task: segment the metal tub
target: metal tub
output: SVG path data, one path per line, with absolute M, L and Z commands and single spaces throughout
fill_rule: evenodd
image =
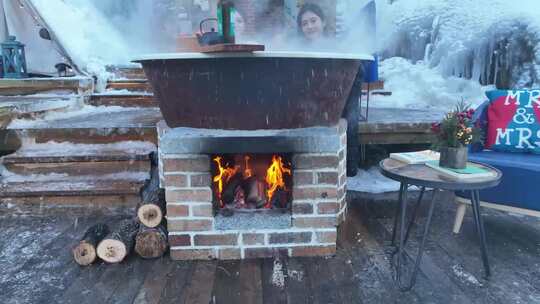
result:
M 363 60 L 373 60 L 372 56 L 357 54 L 314 53 L 296 52 L 275 52 L 266 51 L 249 53 L 220 53 L 216 54 L 186 53 L 157 54 L 144 56 L 133 61 L 141 63 L 153 89 L 168 127 L 181 127 L 246 130 L 267 129 L 287 129 L 336 125 L 340 118 L 356 74 Z

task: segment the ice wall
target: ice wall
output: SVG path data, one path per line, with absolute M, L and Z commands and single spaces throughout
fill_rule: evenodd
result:
M 379 0 L 378 4 L 380 13 L 378 25 L 380 42 L 379 48 L 385 57 L 401 56 L 416 62 L 422 61 L 431 67 L 439 69 L 443 76 L 455 76 L 469 78 L 484 84 L 496 84 L 501 88 L 516 87 L 520 88 L 534 87 L 540 85 L 540 20 L 538 13 L 540 9 L 540 0 L 520 0 L 519 5 L 503 0 L 397 0 L 390 4 L 385 0 Z

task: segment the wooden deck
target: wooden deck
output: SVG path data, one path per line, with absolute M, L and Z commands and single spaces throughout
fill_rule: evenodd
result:
M 482 279 L 482 268 L 470 209 L 467 214 L 461 235 L 452 235 L 451 230 L 456 206 L 449 195 L 439 203 L 435 211 L 432 229 L 416 287 L 410 292 L 403 293 L 396 290 L 386 250 L 396 200 L 387 195 L 370 198 L 352 197 L 349 218 L 340 230 L 338 255 L 333 258 L 272 259 L 239 261 L 173 262 L 168 258 L 148 261 L 133 256 L 119 265 L 108 265 L 101 263 L 85 268 L 79 267 L 72 261 L 69 248 L 73 245 L 86 227 L 95 222 L 119 219 L 94 216 L 79 218 L 65 215 L 53 217 L 15 217 L 4 212 L 0 219 L 0 302 L 5 304 L 24 303 L 288 303 L 540 303 L 540 221 L 534 218 L 514 216 L 491 210 L 484 210 L 493 276 L 488 282 Z M 416 248 L 420 232 L 412 232 L 411 248 Z

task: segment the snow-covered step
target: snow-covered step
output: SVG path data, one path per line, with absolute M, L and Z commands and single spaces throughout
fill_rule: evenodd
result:
M 14 79 L 0 79 L 0 95 L 7 96 L 16 96 L 38 94 L 48 92 L 57 94 L 59 93 L 82 94 L 88 94 L 94 89 L 94 82 L 92 78 L 88 77 L 50 77 L 48 78 L 36 78 Z
M 44 95 L 13 96 L 0 96 L 0 108 L 8 109 L 13 117 L 25 117 L 39 115 L 51 111 L 57 111 L 80 108 L 83 104 L 83 97 L 74 94 L 68 95 L 63 95 L 48 94 Z
M 114 91 L 100 94 L 93 94 L 87 103 L 88 104 L 94 106 L 109 106 L 132 107 L 138 107 L 142 108 L 151 107 L 157 107 L 159 106 L 157 102 L 154 98 L 153 94 L 149 93 L 115 93 Z
M 18 149 L 21 142 L 47 143 L 51 141 L 84 144 L 104 144 L 131 141 L 157 142 L 157 137 L 155 125 L 162 117 L 159 108 L 128 108 L 115 106 L 111 107 L 98 107 L 87 105 L 80 110 L 67 113 L 51 113 L 37 119 L 17 119 L 12 121 L 4 132 L 4 140 L 0 150 L 12 151 Z
M 127 79 L 125 80 L 109 80 L 106 87 L 109 90 L 125 90 L 133 92 L 152 92 L 152 88 L 146 79 Z
M 144 71 L 140 65 L 132 65 L 128 66 L 109 66 L 107 67 L 107 71 L 113 74 L 113 79 L 119 80 L 138 79 L 145 79 L 146 77 Z
M 9 206 L 13 205 L 17 206 L 33 205 L 51 207 L 85 207 L 94 208 L 113 207 L 111 208 L 125 207 L 134 208 L 140 201 L 140 192 L 145 183 L 141 181 L 121 181 L 123 180 L 111 181 L 88 180 L 86 181 L 73 182 L 67 181 L 49 181 L 17 182 L 0 184 L 0 202 Z
M 147 142 L 121 142 L 114 144 L 108 144 L 94 145 L 50 142 L 45 144 L 36 144 L 24 146 L 17 152 L 2 158 L 1 162 L 9 173 L 15 176 L 54 175 L 54 179 L 70 179 L 83 176 L 99 176 L 103 179 L 123 178 L 122 174 L 137 176 L 138 173 L 144 177 L 150 172 L 151 165 L 150 154 L 156 150 L 155 144 Z

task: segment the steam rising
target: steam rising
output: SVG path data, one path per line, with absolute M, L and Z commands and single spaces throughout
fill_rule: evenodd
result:
M 215 15 L 215 5 L 212 0 L 113 0 L 67 0 L 61 1 L 31 0 L 70 55 L 84 70 L 97 70 L 96 66 L 110 64 L 127 64 L 131 58 L 140 54 L 162 52 L 176 52 L 178 35 L 191 35 L 197 31 L 201 20 Z M 237 0 L 251 3 L 250 15 L 242 16 L 249 25 L 250 30 L 245 33 L 238 33 L 238 43 L 256 43 L 265 44 L 268 50 L 297 51 L 310 51 L 353 52 L 370 53 L 375 49 L 374 40 L 374 32 L 361 20 L 364 15 L 347 13 L 353 11 L 358 12 L 364 4 L 357 1 L 340 0 L 336 13 L 332 11 L 326 13 L 336 20 L 338 26 L 336 39 L 329 38 L 317 43 L 308 44 L 299 37 L 296 25 L 296 16 L 298 9 L 295 0 L 285 0 L 285 6 L 277 5 L 275 0 Z M 322 4 L 326 1 L 314 1 Z

